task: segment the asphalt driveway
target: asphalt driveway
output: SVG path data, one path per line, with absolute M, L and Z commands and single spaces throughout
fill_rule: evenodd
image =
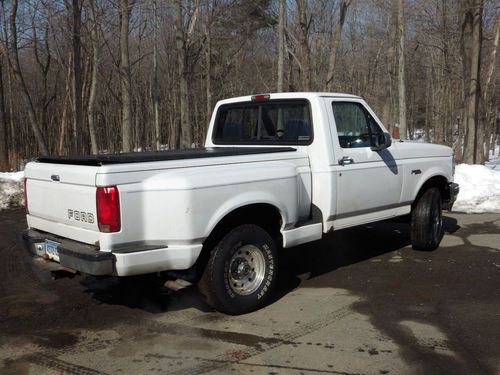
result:
M 500 214 L 446 214 L 446 236 L 440 248 L 432 253 L 411 250 L 407 225 L 392 222 L 372 224 L 337 232 L 318 242 L 282 251 L 280 285 L 274 302 L 264 309 L 244 316 L 227 316 L 210 310 L 194 287 L 172 294 L 166 292 L 156 280 L 145 278 L 119 280 L 112 278 L 98 279 L 82 275 L 54 280 L 46 273 L 33 268 L 15 238 L 15 230 L 25 226 L 24 212 L 16 211 L 0 211 L 0 374 L 204 374 L 302 374 L 499 374 L 500 367 Z

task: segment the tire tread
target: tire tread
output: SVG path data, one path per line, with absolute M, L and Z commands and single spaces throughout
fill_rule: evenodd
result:
M 442 230 L 438 239 L 434 239 L 431 234 L 432 224 L 430 218 L 433 208 L 432 206 L 436 201 L 439 206 L 439 210 L 441 210 L 441 195 L 438 188 L 433 187 L 429 189 L 420 197 L 411 213 L 411 231 L 410 229 L 411 242 L 413 249 L 417 250 L 430 251 L 435 249 L 438 247 L 442 237 Z
M 226 244 L 231 238 L 238 237 L 245 233 L 250 233 L 256 236 L 263 236 L 267 241 L 274 246 L 274 242 L 272 238 L 264 229 L 257 225 L 253 224 L 243 224 L 228 232 L 213 248 L 210 253 L 208 261 L 201 277 L 198 283 L 198 289 L 205 297 L 206 303 L 213 308 L 218 311 L 233 315 L 245 313 L 258 309 L 266 303 L 272 291 L 272 289 L 252 307 L 235 305 L 229 306 L 221 301 L 216 292 L 217 285 L 214 279 L 217 274 L 215 269 L 217 260 L 221 256 L 225 249 Z M 276 250 L 274 247 L 274 257 L 276 257 Z M 275 275 L 273 280 L 277 279 Z

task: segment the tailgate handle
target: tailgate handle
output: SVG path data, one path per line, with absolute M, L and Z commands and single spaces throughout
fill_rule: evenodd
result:
M 57 175 L 53 174 L 55 175 L 51 175 L 51 179 L 54 181 L 60 181 L 60 177 L 61 176 Z

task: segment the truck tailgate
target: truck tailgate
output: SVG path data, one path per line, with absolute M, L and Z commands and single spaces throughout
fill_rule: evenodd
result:
M 27 165 L 25 171 L 28 208 L 28 223 L 30 227 L 45 231 L 74 240 L 93 244 L 98 238 L 98 228 L 96 210 L 96 191 L 95 180 L 98 167 L 39 163 L 34 162 Z

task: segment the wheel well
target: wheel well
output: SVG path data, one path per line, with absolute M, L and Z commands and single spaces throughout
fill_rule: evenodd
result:
M 195 264 L 198 276 L 200 277 L 207 262 L 212 249 L 229 231 L 240 225 L 247 224 L 254 224 L 259 226 L 266 230 L 276 242 L 277 246 L 281 246 L 281 237 L 280 230 L 282 223 L 282 218 L 279 209 L 272 205 L 263 203 L 261 204 L 252 204 L 238 208 L 231 212 L 221 219 L 203 243 L 203 249 Z
M 435 187 L 439 189 L 441 194 L 441 200 L 449 199 L 449 194 L 448 183 L 447 179 L 443 176 L 433 176 L 424 183 L 420 189 L 415 199 L 412 204 L 412 209 L 416 203 L 425 192 L 430 188 Z

